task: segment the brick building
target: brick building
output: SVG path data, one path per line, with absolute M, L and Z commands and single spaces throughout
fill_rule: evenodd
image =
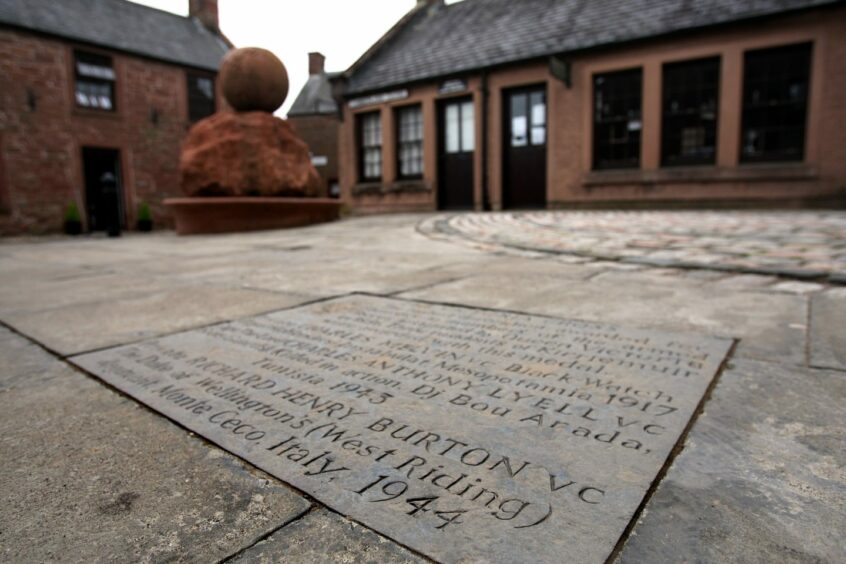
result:
M 292 105 L 287 115 L 288 120 L 294 127 L 299 135 L 309 146 L 312 156 L 312 161 L 323 182 L 320 197 L 339 197 L 338 150 L 338 139 L 340 124 L 338 106 L 333 94 L 332 80 L 338 73 L 326 73 L 325 68 L 325 57 L 320 53 L 309 53 L 309 78 Z
M 151 205 L 155 221 L 169 221 L 161 203 L 165 197 L 179 195 L 178 159 L 181 140 L 192 123 L 214 112 L 219 104 L 215 80 L 220 61 L 231 45 L 219 30 L 217 0 L 191 0 L 188 18 L 120 0 L 0 0 L 0 233 L 56 231 L 61 228 L 65 211 L 72 201 L 80 207 L 86 229 L 101 230 L 117 217 L 127 228 L 134 225 L 137 207 L 142 201 Z M 117 180 L 119 198 L 104 198 L 102 181 L 108 173 Z
M 697 0 L 466 0 L 445 6 L 442 0 L 420 0 L 414 8 L 339 79 L 343 92 L 340 156 L 342 197 L 361 212 L 443 209 L 491 209 L 624 205 L 735 205 L 748 202 L 768 204 L 814 200 L 837 201 L 846 188 L 846 3 L 839 0 Z

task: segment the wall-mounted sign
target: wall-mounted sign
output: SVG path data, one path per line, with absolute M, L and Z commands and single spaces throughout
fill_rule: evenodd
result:
M 318 167 L 326 166 L 328 163 L 328 156 L 323 156 L 317 155 L 319 156 L 311 156 L 311 162 L 313 166 Z
M 448 80 L 444 82 L 440 85 L 438 90 L 439 94 L 449 94 L 466 91 L 468 87 L 467 81 L 462 79 L 454 79 L 452 80 Z
M 379 104 L 404 99 L 409 96 L 408 90 L 398 90 L 353 99 L 348 102 L 348 104 L 351 109 L 355 109 L 366 106 Z
M 552 56 L 549 60 L 549 69 L 552 76 L 565 84 L 568 88 L 572 86 L 572 68 L 571 63 L 557 56 Z

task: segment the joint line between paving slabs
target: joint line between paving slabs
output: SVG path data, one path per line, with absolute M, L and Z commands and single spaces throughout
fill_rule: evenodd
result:
M 14 334 L 37 346 L 50 355 L 62 361 L 66 360 L 67 356 L 55 350 L 26 333 L 18 329 L 12 325 L 1 319 L 0 320 L 0 326 L 8 330 Z
M 813 296 L 806 296 L 806 319 L 804 341 L 804 358 L 806 367 L 812 368 L 811 348 L 812 332 L 811 324 L 812 322 L 812 309 Z
M 299 514 L 285 521 L 277 527 L 259 536 L 247 545 L 239 549 L 234 553 L 219 560 L 214 564 L 222 564 L 233 561 L 241 556 L 249 550 L 264 541 L 268 539 L 283 529 L 297 522 L 302 520 L 313 513 L 323 508 L 316 503 L 311 503 L 309 507 Z
M 96 375 L 64 358 L 58 359 L 77 372 L 99 383 L 117 395 L 130 401 L 155 416 L 163 418 L 189 434 L 193 438 L 198 440 L 206 446 L 218 449 L 237 459 L 246 467 L 254 469 L 269 476 L 273 480 L 286 487 L 309 503 L 309 508 L 268 533 L 257 538 L 253 543 L 231 555 L 219 561 L 218 564 L 229 562 L 252 547 L 284 528 L 316 511 L 323 509 L 341 516 L 374 533 L 387 539 L 406 550 L 423 559 L 434 562 L 430 557 L 402 543 L 387 535 L 381 533 L 355 519 L 339 513 L 327 505 L 316 499 L 312 495 L 277 477 L 223 446 L 194 431 L 166 414 L 158 411 L 129 394 L 102 379 Z M 11 330 L 37 345 L 42 345 L 25 335 L 11 328 Z M 328 299 L 321 299 L 311 303 L 320 303 Z M 353 294 L 346 294 L 332 298 L 344 297 Z M 383 296 L 366 294 L 375 297 L 385 298 Z M 0 319 L 0 324 L 5 324 Z
M 65 354 L 54 350 L 38 341 L 34 338 L 18 330 L 0 319 L 0 325 L 8 327 L 20 335 L 39 344 L 47 351 L 65 361 L 73 357 L 106 351 L 115 348 L 137 344 L 159 339 L 191 331 L 205 329 L 234 322 L 295 309 L 349 296 L 356 294 L 353 292 L 321 297 L 284 307 L 246 315 L 238 316 L 232 318 L 169 331 L 147 336 L 137 339 L 90 349 Z
M 354 523 L 359 526 L 375 534 L 388 540 L 394 544 L 404 549 L 422 559 L 429 562 L 437 563 L 438 561 L 415 549 L 403 543 L 396 540 L 387 534 L 378 531 L 366 525 L 360 521 L 349 516 L 343 514 L 329 506 L 325 506 L 323 509 L 340 517 Z
M 426 284 L 420 286 L 403 289 L 398 290 L 384 294 L 367 294 L 370 295 L 376 295 L 384 297 L 397 297 L 401 294 L 409 292 L 416 292 L 433 288 L 443 284 L 447 284 L 473 277 L 474 276 L 460 276 Z
M 738 343 L 738 339 L 732 339 L 733 343 L 717 370 L 713 378 L 669 455 L 645 494 L 642 500 L 606 561 L 606 564 L 610 564 L 618 558 L 622 551 L 632 532 L 638 523 L 643 513 L 671 467 L 683 450 L 690 432 L 703 413 L 706 405 L 710 400 L 717 385 L 725 370 L 729 367 Z

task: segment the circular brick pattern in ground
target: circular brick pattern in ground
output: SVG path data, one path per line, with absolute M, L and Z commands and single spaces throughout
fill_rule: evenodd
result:
M 419 225 L 419 230 L 432 237 L 467 243 L 481 249 L 504 252 L 535 252 L 568 255 L 665 267 L 694 268 L 769 274 L 802 279 L 828 279 L 833 282 L 846 283 L 846 212 L 810 212 L 672 211 L 592 212 L 545 211 L 481 214 L 442 215 L 427 219 Z

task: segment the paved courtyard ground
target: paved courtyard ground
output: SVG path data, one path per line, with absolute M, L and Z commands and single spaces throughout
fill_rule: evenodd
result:
M 401 298 L 604 322 L 639 328 L 700 333 L 738 341 L 689 432 L 629 525 L 612 558 L 624 562 L 841 562 L 846 560 L 846 284 L 846 213 L 782 212 L 536 212 L 492 214 L 412 215 L 358 218 L 311 228 L 235 235 L 178 237 L 170 233 L 104 238 L 6 240 L 0 250 L 0 560 L 11 562 L 48 561 L 418 562 L 426 558 L 360 525 L 188 431 L 67 363 L 72 355 L 358 292 Z

